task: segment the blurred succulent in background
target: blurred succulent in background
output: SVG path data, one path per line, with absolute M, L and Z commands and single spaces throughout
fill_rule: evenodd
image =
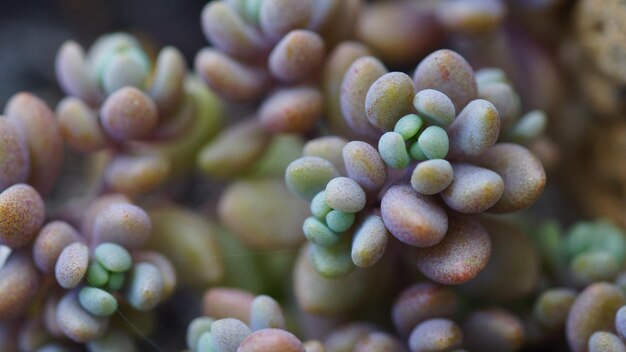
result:
M 142 194 L 156 189 L 171 177 L 183 175 L 191 170 L 200 147 L 218 131 L 221 123 L 221 108 L 219 100 L 194 78 L 188 77 L 185 60 L 174 47 L 166 47 L 160 51 L 154 64 L 137 39 L 123 32 L 104 36 L 94 43 L 87 53 L 75 42 L 69 40 L 59 50 L 56 63 L 57 77 L 62 88 L 70 96 L 61 101 L 57 108 L 60 129 L 65 141 L 73 148 L 86 154 L 104 150 L 108 152 L 104 157 L 108 160 L 102 181 L 112 190 L 129 194 Z
M 203 298 L 203 312 L 205 316 L 194 319 L 189 325 L 187 331 L 187 344 L 190 351 L 209 351 L 213 350 L 238 351 L 336 351 L 352 350 L 357 351 L 407 351 L 398 339 L 371 324 L 361 323 L 353 323 L 339 328 L 328 335 L 324 341 L 313 339 L 302 341 L 287 330 L 287 319 L 280 304 L 271 297 L 264 295 L 255 296 L 252 292 L 228 288 L 216 287 L 207 291 Z
M 216 1 L 208 3 L 202 13 L 202 29 L 213 47 L 202 49 L 195 58 L 195 67 L 199 77 L 220 95 L 231 101 L 252 103 L 262 100 L 256 116 L 266 130 L 273 133 L 304 133 L 312 129 L 321 118 L 323 103 L 323 96 L 316 82 L 324 64 L 325 56 L 338 42 L 347 38 L 351 35 L 361 2 L 357 0 L 341 1 L 331 0 L 325 1 L 298 0 L 294 1 L 273 0 L 267 1 L 243 0 L 239 1 Z

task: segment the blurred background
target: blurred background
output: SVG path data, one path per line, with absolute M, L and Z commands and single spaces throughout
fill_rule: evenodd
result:
M 190 63 L 196 52 L 207 43 L 200 29 L 200 13 L 207 0 L 158 0 L 134 0 L 130 1 L 118 0 L 44 0 L 40 1 L 28 0 L 0 0 L 0 106 L 4 106 L 7 100 L 18 91 L 27 90 L 36 93 L 53 106 L 62 97 L 54 76 L 54 62 L 56 53 L 59 47 L 65 40 L 72 39 L 87 47 L 101 34 L 116 31 L 127 31 L 158 45 L 176 45 L 185 55 Z

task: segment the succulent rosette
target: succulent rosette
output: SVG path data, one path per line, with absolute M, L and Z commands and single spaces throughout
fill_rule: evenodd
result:
M 148 250 L 146 245 L 153 229 L 152 221 L 146 211 L 132 203 L 123 195 L 109 195 L 95 199 L 86 211 L 78 228 L 63 220 L 50 221 L 44 225 L 45 210 L 43 202 L 34 189 L 28 185 L 18 184 L 6 189 L 2 194 L 6 215 L 1 222 L 3 230 L 3 243 L 13 249 L 1 270 L 0 289 L 3 298 L 0 310 L 0 320 L 4 325 L 23 318 L 24 322 L 21 326 L 21 334 L 37 333 L 44 341 L 68 341 L 107 346 L 109 335 L 119 336 L 134 349 L 134 343 L 128 331 L 111 322 L 116 314 L 126 314 L 130 311 L 149 312 L 173 294 L 177 284 L 177 274 L 169 259 L 159 252 Z M 22 232 L 16 232 L 16 225 L 20 225 Z
M 463 57 L 450 50 L 439 50 L 425 57 L 417 67 L 413 79 L 402 72 L 388 72 L 383 63 L 370 55 L 356 59 L 345 73 L 341 87 L 341 107 L 347 124 L 367 141 L 378 140 L 377 147 L 362 141 L 348 141 L 324 137 L 310 141 L 325 147 L 309 148 L 309 154 L 291 163 L 285 175 L 287 184 L 291 191 L 311 201 L 311 216 L 304 222 L 303 229 L 312 246 L 311 255 L 318 271 L 327 276 L 338 276 L 349 272 L 354 266 L 369 267 L 382 258 L 390 233 L 399 241 L 415 248 L 415 260 L 422 274 L 440 283 L 459 284 L 475 278 L 487 264 L 491 251 L 491 242 L 487 231 L 472 215 L 484 213 L 509 213 L 527 208 L 541 195 L 546 179 L 542 164 L 528 149 L 510 141 L 529 141 L 541 134 L 546 122 L 545 114 L 535 110 L 520 118 L 520 99 L 500 71 L 492 69 L 475 72 Z M 412 171 L 403 175 L 393 169 Z
M 219 128 L 221 109 L 219 99 L 195 79 L 188 76 L 185 59 L 178 50 L 172 47 L 164 47 L 153 62 L 139 41 L 131 35 L 123 33 L 114 33 L 99 38 L 86 53 L 80 45 L 72 41 L 65 42 L 58 51 L 56 62 L 57 79 L 67 96 L 56 106 L 61 134 L 70 147 L 85 154 L 108 150 L 108 161 L 102 182 L 112 190 L 128 194 L 140 194 L 152 191 L 174 176 L 183 174 L 191 169 L 200 146 L 213 136 Z

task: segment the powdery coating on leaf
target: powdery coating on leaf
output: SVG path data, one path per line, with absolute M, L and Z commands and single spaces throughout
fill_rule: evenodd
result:
M 269 82 L 269 78 L 266 72 L 260 68 L 244 64 L 212 48 L 203 48 L 196 56 L 194 63 L 195 68 L 198 75 L 204 82 L 222 96 L 228 99 L 236 101 L 249 101 L 257 98 L 264 94 Z
M 447 131 L 450 139 L 450 151 L 451 155 L 460 156 L 479 156 L 496 143 L 500 132 L 500 117 L 495 107 L 489 101 L 478 99 L 470 102 L 459 114 L 449 127 Z
M 566 323 L 566 334 L 568 345 L 573 352 L 586 352 L 589 338 L 595 331 L 615 331 L 614 328 L 615 315 L 620 307 L 626 304 L 626 297 L 621 289 L 614 285 L 604 282 L 599 282 L 587 286 L 578 296 L 571 307 Z
M 172 264 L 166 257 L 159 252 L 143 250 L 141 251 L 137 251 L 133 253 L 133 262 L 138 263 L 143 262 L 148 263 L 156 267 L 160 274 L 163 285 L 163 299 L 167 298 L 175 291 L 177 283 L 177 273 Z
M 23 247 L 31 243 L 43 223 L 45 215 L 45 210 L 43 201 L 40 196 L 34 188 L 28 185 L 22 184 L 18 184 L 10 187 L 0 193 L 0 243 L 14 249 Z
M 104 133 L 99 123 L 97 113 L 77 97 L 65 97 L 58 105 L 56 111 L 59 123 L 60 132 L 65 142 L 69 144 L 72 148 L 85 153 L 92 152 L 106 147 L 109 142 L 108 138 Z
M 295 30 L 290 32 L 277 44 L 270 54 L 269 59 L 269 69 L 272 75 L 277 79 L 284 82 L 294 83 L 301 82 L 318 72 L 321 67 L 324 60 L 325 52 L 325 46 L 322 38 L 317 33 L 305 30 Z
M 301 341 L 294 335 L 284 330 L 276 329 L 263 329 L 254 332 L 246 337 L 241 343 L 237 351 L 240 352 L 263 352 L 267 351 L 282 352 L 304 352 L 306 351 Z
M 381 157 L 387 165 L 393 168 L 400 169 L 407 167 L 410 162 L 410 158 L 406 146 L 405 141 L 400 133 L 392 132 L 387 132 L 379 138 L 378 149 Z
M 422 60 L 416 69 L 413 79 L 416 91 L 420 91 L 424 89 L 435 89 L 445 94 L 451 99 L 455 106 L 455 110 L 459 111 L 472 100 L 476 98 L 477 92 L 477 87 L 474 75 L 473 70 L 469 64 L 462 56 L 455 52 L 447 49 L 442 49 L 432 53 Z
M 227 188 L 218 202 L 217 212 L 222 223 L 247 246 L 259 250 L 271 250 L 292 249 L 298 247 L 304 238 L 301 225 L 309 213 L 309 208 L 307 203 L 290 192 L 281 180 L 275 179 L 259 179 L 253 180 L 241 181 L 234 183 Z
M 83 240 L 80 234 L 69 224 L 63 221 L 53 221 L 45 225 L 39 233 L 33 245 L 33 258 L 36 265 L 43 273 L 52 273 L 54 269 L 57 260 L 64 248 L 74 242 L 78 242 Z
M 190 322 L 187 328 L 187 332 L 186 337 L 187 347 L 192 351 L 197 351 L 197 347 L 200 337 L 205 333 L 211 331 L 211 325 L 214 321 L 214 319 L 207 317 L 198 317 Z
M 488 168 L 499 174 L 502 178 L 504 182 L 504 191 L 500 200 L 488 211 L 496 213 L 515 212 L 526 208 L 533 204 L 539 197 L 542 193 L 546 182 L 546 175 L 543 167 L 540 161 L 527 149 L 519 145 L 508 143 L 499 143 L 488 149 L 481 157 L 476 158 L 474 162 L 481 166 Z
M 315 0 L 264 0 L 261 5 L 259 11 L 259 24 L 265 35 L 275 40 L 277 40 L 293 30 L 306 27 L 311 17 Z
M 478 85 L 478 94 L 479 98 L 484 99 L 492 103 L 496 108 L 500 116 L 501 131 L 506 131 L 519 118 L 521 111 L 521 104 L 519 96 L 515 92 L 510 84 L 499 82 L 487 82 Z
M 250 309 L 250 328 L 254 331 L 268 328 L 285 329 L 285 318 L 284 318 L 281 306 L 272 297 L 261 295 L 255 298 L 252 303 Z
M 360 57 L 372 54 L 362 43 L 347 41 L 339 44 L 328 54 L 322 74 L 322 86 L 325 104 L 324 109 L 324 115 L 332 133 L 350 136 L 354 134 L 350 128 L 341 111 L 340 94 L 340 90 L 344 75 L 354 61 Z M 341 2 L 330 2 L 338 5 Z
M 94 255 L 96 259 L 103 267 L 112 272 L 123 272 L 129 270 L 132 265 L 132 259 L 129 252 L 123 247 L 114 243 L 102 243 L 95 248 Z
M 387 169 L 377 150 L 369 144 L 361 141 L 352 141 L 345 145 L 342 152 L 346 170 L 348 177 L 354 180 L 369 194 L 374 194 L 378 192 L 384 184 L 387 178 Z
M 450 143 L 446 131 L 442 128 L 438 126 L 430 126 L 423 131 L 418 138 L 418 142 L 419 150 L 429 159 L 444 159 L 448 154 Z
M 237 351 L 239 346 L 244 340 L 248 336 L 251 334 L 251 330 L 245 323 L 240 320 L 232 318 L 226 318 L 224 319 L 216 320 L 211 326 L 211 333 L 216 350 L 220 352 Z
M 340 235 L 335 233 L 322 221 L 318 219 L 313 217 L 308 217 L 302 225 L 302 229 L 306 238 L 311 242 L 321 246 L 331 246 L 337 243 L 341 239 Z
M 419 352 L 442 351 L 450 350 L 460 346 L 463 341 L 463 334 L 457 324 L 451 320 L 440 318 L 425 320 L 414 328 L 410 335 L 408 344 L 412 352 Z
M 311 129 L 321 117 L 323 99 L 320 91 L 315 88 L 309 87 L 294 88 L 279 90 L 265 100 L 259 111 L 259 117 L 261 122 L 265 128 L 272 132 L 279 133 L 304 133 Z
M 302 152 L 303 156 L 315 156 L 323 158 L 331 162 L 339 170 L 341 174 L 345 174 L 343 150 L 348 142 L 346 139 L 336 136 L 323 136 L 310 140 L 305 144 Z
M 326 216 L 326 225 L 333 231 L 337 233 L 342 233 L 348 230 L 354 224 L 355 218 L 355 214 L 348 212 L 344 212 L 337 210 L 331 210 Z
M 365 103 L 369 88 L 377 79 L 387 73 L 387 70 L 381 61 L 371 56 L 366 56 L 356 59 L 345 73 L 340 90 L 340 100 L 341 110 L 349 126 L 358 134 L 374 138 L 378 138 L 381 134 L 368 120 L 366 112 Z
M 457 216 L 450 219 L 450 223 L 447 234 L 441 242 L 433 247 L 416 249 L 416 256 L 417 265 L 421 272 L 434 281 L 444 284 L 459 284 L 470 280 L 477 276 L 487 264 L 491 253 L 491 243 L 487 232 L 478 222 L 468 218 Z
M 368 121 L 382 131 L 391 131 L 399 119 L 413 111 L 412 103 L 415 93 L 411 79 L 409 76 L 401 72 L 392 72 L 385 74 L 372 83 L 367 92 L 365 103 L 365 107 Z
M 91 261 L 88 267 L 85 278 L 88 283 L 92 286 L 98 287 L 102 287 L 106 286 L 109 282 L 111 276 L 115 277 L 120 275 L 119 274 L 109 273 L 101 264 L 96 261 Z
M 440 192 L 447 188 L 455 177 L 452 165 L 447 160 L 439 159 L 434 159 L 421 162 L 415 167 L 411 177 L 411 186 L 418 192 L 425 195 L 432 195 Z
M 141 208 L 132 204 L 122 203 L 114 203 L 100 209 L 96 215 L 93 224 L 93 238 L 91 242 L 94 245 L 105 242 L 111 242 L 119 244 L 129 250 L 135 249 L 141 247 L 148 239 L 152 231 L 152 224 L 150 219 L 146 212 Z
M 405 348 L 403 343 L 393 336 L 387 333 L 381 332 L 373 332 L 358 340 L 356 345 L 353 350 L 353 352 L 370 352 L 383 351 L 406 352 L 406 348 Z
M 221 319 L 230 317 L 238 319 L 246 323 L 250 322 L 250 308 L 255 298 L 254 294 L 243 290 L 232 288 L 217 287 L 207 290 L 203 297 L 202 306 L 202 311 L 205 316 L 209 316 L 217 319 Z
M 79 284 L 86 273 L 89 263 L 89 250 L 87 246 L 78 242 L 74 242 L 63 249 L 59 256 L 55 266 L 55 276 L 59 284 L 63 287 L 68 289 L 76 286 Z
M 619 336 L 609 332 L 597 331 L 591 335 L 588 344 L 588 352 L 626 352 L 626 347 L 622 341 Z
M 45 195 L 51 191 L 59 176 L 61 169 L 64 154 L 63 141 L 59 131 L 59 126 L 54 114 L 43 100 L 29 93 L 18 93 L 9 100 L 5 108 L 5 114 L 25 139 L 30 155 L 30 169 L 28 181 L 41 194 Z
M 162 277 L 158 268 L 151 264 L 143 262 L 135 264 L 129 274 L 128 283 L 125 293 L 126 298 L 131 305 L 136 309 L 142 311 L 152 310 L 164 297 L 164 286 Z
M 415 114 L 409 114 L 404 116 L 398 120 L 394 127 L 394 132 L 398 133 L 402 136 L 405 141 L 410 139 L 418 134 L 424 123 L 421 117 Z
M 30 167 L 30 157 L 27 145 L 12 122 L 0 115 L 0 192 L 14 184 L 25 182 L 28 178 Z
M 414 190 L 411 186 L 399 186 L 394 186 L 387 190 L 381 201 L 381 213 L 385 225 L 393 235 L 401 241 L 407 244 L 418 247 L 427 247 L 432 246 L 440 242 L 443 238 L 448 228 L 448 218 L 444 210 L 440 207 L 431 199 L 421 195 Z
M 213 176 L 224 177 L 229 177 L 244 171 L 249 168 L 251 164 L 259 158 L 270 144 L 271 136 L 263 127 L 257 119 L 250 119 L 233 126 L 220 133 L 217 137 L 210 142 L 201 149 L 198 155 L 197 160 L 198 165 L 202 171 Z
M 442 92 L 432 89 L 425 89 L 417 92 L 414 98 L 413 103 L 414 108 L 418 111 L 419 116 L 429 120 L 430 122 L 443 127 L 446 127 L 454 121 L 456 115 L 454 103 Z
M 458 304 L 458 300 L 454 291 L 449 287 L 427 282 L 416 284 L 402 291 L 400 295 L 395 301 L 392 308 L 392 318 L 394 325 L 399 332 L 404 335 L 408 335 L 419 322 L 438 317 L 451 317 L 456 311 Z
M 454 177 L 448 188 L 441 193 L 442 198 L 447 205 L 454 210 L 463 213 L 480 213 L 490 208 L 502 197 L 504 190 L 504 182 L 498 174 L 490 170 L 469 164 L 460 163 L 456 163 L 452 165 Z
M 86 286 L 86 287 L 81 288 L 78 295 L 79 301 L 82 307 L 95 316 L 110 316 L 117 311 L 118 304 L 116 298 L 110 293 L 99 288 Z
M 38 273 L 27 252 L 19 251 L 14 251 L 10 255 L 3 267 L 0 270 L 0 321 L 5 321 L 14 318 L 21 314 L 27 309 L 38 293 L 42 280 L 41 275 Z
M 125 87 L 118 90 L 109 96 L 102 105 L 100 119 L 103 127 L 109 137 L 118 140 L 123 140 L 136 139 L 144 137 L 151 132 L 158 122 L 158 113 L 156 105 L 149 96 L 136 88 L 130 87 Z
M 245 23 L 234 11 L 228 4 L 220 1 L 208 3 L 204 8 L 201 15 L 201 22 L 203 31 L 208 40 L 212 43 L 214 47 L 229 54 L 241 57 L 250 58 L 262 55 L 268 51 L 269 47 L 268 43 L 263 37 L 260 31 Z
M 58 304 L 56 310 L 56 317 L 59 327 L 63 334 L 72 340 L 79 343 L 85 343 L 103 336 L 108 326 L 109 320 L 104 317 L 97 317 L 87 312 L 79 303 L 76 291 L 72 291 L 65 294 Z
M 389 234 L 380 216 L 372 215 L 366 219 L 357 230 L 353 239 L 351 256 L 353 263 L 357 266 L 364 268 L 369 267 L 377 263 L 382 257 L 387 246 Z
M 326 203 L 335 210 L 351 213 L 355 213 L 363 209 L 366 204 L 366 196 L 364 191 L 355 180 L 345 177 L 337 177 L 328 182 L 325 189 Z
M 311 199 L 321 191 L 325 189 L 327 184 L 330 180 L 340 176 L 339 173 L 332 163 L 325 159 L 318 157 L 302 157 L 292 162 L 287 168 L 285 172 L 285 179 L 288 189 L 292 192 L 306 199 Z
M 503 309 L 493 309 L 476 311 L 470 315 L 463 325 L 463 332 L 465 339 L 465 346 L 472 351 L 516 351 L 523 345 L 525 337 L 524 327 L 522 322 L 518 317 Z

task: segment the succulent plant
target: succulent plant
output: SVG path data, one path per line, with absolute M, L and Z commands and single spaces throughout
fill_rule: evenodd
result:
M 236 352 L 277 351 L 319 352 L 430 351 L 626 351 L 626 239 L 624 213 L 623 82 L 622 6 L 619 1 L 448 0 L 444 1 L 280 0 L 214 0 L 193 11 L 209 46 L 178 29 L 182 17 L 162 25 L 172 36 L 162 42 L 143 30 L 102 35 L 87 49 L 68 39 L 54 54 L 38 44 L 41 55 L 52 59 L 62 98 L 43 85 L 33 88 L 41 97 L 23 91 L 9 98 L 0 120 L 0 351 L 124 351 L 171 350 Z M 58 3 L 75 18 L 94 18 L 87 8 L 69 1 Z M 0 58 L 0 69 L 17 67 L 10 56 Z M 5 38 L 24 31 L 0 30 L 0 49 Z M 145 18 L 163 5 L 140 8 Z M 74 38 L 89 38 L 93 33 L 80 32 Z M 170 41 L 182 49 L 159 44 Z
M 325 276 L 339 276 L 353 269 L 347 259 L 350 251 L 355 266 L 372 266 L 385 250 L 388 232 L 403 243 L 415 247 L 417 265 L 426 276 L 441 283 L 457 284 L 472 280 L 485 266 L 490 256 L 491 244 L 488 234 L 479 222 L 469 219 L 466 214 L 515 212 L 528 207 L 540 196 L 546 181 L 543 166 L 531 152 L 518 144 L 496 141 L 505 139 L 530 140 L 542 132 L 546 116 L 540 112 L 531 112 L 516 123 L 520 110 L 518 97 L 498 71 L 481 71 L 477 80 L 470 65 L 458 54 L 450 50 L 440 50 L 429 55 L 418 65 L 413 79 L 401 72 L 386 73 L 384 66 L 375 57 L 363 57 L 356 60 L 345 74 L 342 86 L 341 104 L 347 123 L 366 139 L 379 136 L 378 150 L 366 142 L 355 141 L 344 144 L 341 155 L 338 147 L 326 146 L 326 154 L 307 155 L 291 163 L 285 174 L 287 185 L 294 193 L 311 200 L 311 216 L 304 222 L 303 231 L 313 244 L 311 254 L 314 265 Z M 401 169 L 413 168 L 408 186 L 402 176 L 389 180 L 390 169 Z M 367 205 L 362 225 L 348 232 Z M 484 99 L 475 99 L 481 94 L 492 97 L 496 105 Z M 328 138 L 315 142 L 331 144 Z M 445 212 L 442 203 L 451 211 Z

